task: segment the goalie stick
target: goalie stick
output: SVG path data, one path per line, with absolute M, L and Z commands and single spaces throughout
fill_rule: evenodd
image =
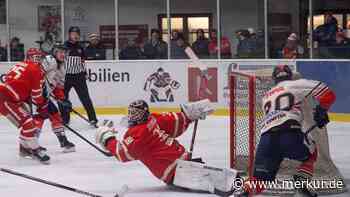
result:
M 189 58 L 190 58 L 193 63 L 197 65 L 201 72 L 203 72 L 208 69 L 207 66 L 206 66 L 200 61 L 198 57 L 190 47 L 186 47 L 185 52 Z M 194 146 L 197 131 L 198 125 L 198 121 L 200 120 L 195 120 L 194 127 L 193 131 L 192 136 L 189 153 L 189 157 L 190 161 L 192 159 Z
M 192 158 L 194 146 L 196 136 L 198 124 L 198 120 L 196 120 L 194 124 L 194 128 L 193 130 L 191 142 L 190 146 L 189 155 L 189 159 L 191 160 Z

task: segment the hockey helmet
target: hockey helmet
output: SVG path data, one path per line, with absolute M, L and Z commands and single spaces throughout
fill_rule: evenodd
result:
M 274 80 L 275 84 L 279 83 L 279 82 L 287 80 L 291 80 L 293 76 L 293 72 L 292 71 L 288 65 L 279 65 L 275 67 L 272 74 L 272 79 Z
M 149 107 L 146 101 L 142 100 L 137 100 L 133 102 L 128 106 L 128 122 L 129 126 L 134 126 L 140 124 L 141 124 L 147 121 L 150 114 L 149 109 Z
M 52 71 L 56 71 L 58 69 L 58 65 L 56 60 L 52 55 L 48 55 L 44 57 L 42 61 L 41 66 L 45 73 L 47 74 L 51 72 Z
M 52 47 L 51 54 L 51 55 L 55 57 L 57 62 L 60 63 L 62 63 L 64 61 L 66 49 L 67 49 L 63 44 L 57 43 Z M 59 52 L 63 52 L 64 53 L 60 53 L 63 55 L 56 54 Z
M 29 48 L 26 53 L 26 59 L 33 62 L 37 63 L 41 63 L 42 60 L 45 54 L 40 49 L 36 48 Z

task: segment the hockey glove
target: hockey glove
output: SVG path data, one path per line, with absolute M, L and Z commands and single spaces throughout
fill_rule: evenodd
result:
M 106 144 L 107 144 L 108 140 L 115 138 L 115 136 L 116 132 L 114 128 L 112 128 L 113 126 L 113 122 L 108 120 L 104 120 L 102 125 L 98 127 L 95 137 L 96 143 L 100 144 L 104 149 Z
M 325 126 L 329 123 L 329 119 L 328 115 L 327 110 L 323 108 L 319 105 L 317 105 L 313 114 L 314 118 L 314 120 L 319 128 L 323 128 Z
M 208 99 L 204 99 L 196 102 L 183 104 L 180 105 L 182 111 L 186 116 L 189 120 L 193 121 L 195 120 L 202 119 L 202 120 L 206 118 L 206 116 L 214 112 L 214 108 L 213 107 Z
M 64 108 L 68 110 L 66 111 L 70 111 L 68 112 L 72 111 L 72 104 L 69 100 L 65 99 L 66 100 L 59 101 L 60 105 Z

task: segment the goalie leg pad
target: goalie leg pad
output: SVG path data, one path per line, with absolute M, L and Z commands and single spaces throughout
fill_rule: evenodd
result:
M 211 104 L 209 100 L 210 99 L 206 99 L 191 103 L 181 104 L 180 106 L 183 112 L 184 112 L 188 119 L 192 120 L 192 121 L 200 119 L 205 119 L 207 115 L 209 115 L 214 112 L 214 108 Z
M 191 190 L 208 192 L 213 193 L 217 191 L 224 192 L 229 192 L 233 191 L 234 182 L 237 177 L 238 173 L 236 170 L 230 169 L 225 169 L 210 167 L 200 163 L 188 161 L 181 160 L 177 160 L 177 165 L 173 183 L 176 186 L 189 189 Z

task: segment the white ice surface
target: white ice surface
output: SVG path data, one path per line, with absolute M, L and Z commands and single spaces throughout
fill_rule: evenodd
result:
M 179 192 L 168 190 L 166 186 L 160 181 L 153 177 L 149 171 L 139 162 L 119 163 L 113 158 L 108 158 L 96 151 L 69 131 L 66 132 L 70 140 L 76 144 L 77 153 L 62 154 L 55 135 L 50 131 L 48 122 L 45 124 L 45 128 L 40 140 L 42 145 L 48 148 L 48 153 L 51 157 L 51 165 L 43 165 L 34 160 L 19 158 L 18 153 L 18 131 L 6 119 L 0 118 L 0 145 L 1 149 L 0 162 L 0 167 L 11 169 L 37 177 L 53 181 L 101 195 L 105 197 L 111 197 L 126 184 L 130 188 L 125 197 L 189 197 L 196 196 L 207 197 L 215 195 Z M 198 133 L 196 141 L 194 156 L 202 156 L 205 161 L 210 165 L 221 167 L 228 166 L 228 117 L 209 117 L 208 119 L 199 123 Z M 18 177 L 0 172 L 0 197 L 81 197 L 82 195 L 43 184 L 31 181 Z M 331 122 L 328 127 L 330 138 L 331 151 L 334 161 L 344 176 L 348 185 L 350 185 L 350 154 L 349 150 L 350 144 L 350 123 L 345 123 Z M 71 126 L 93 141 L 95 130 L 91 128 L 83 121 L 74 116 Z M 192 126 L 187 133 L 179 139 L 187 147 L 189 147 L 192 131 Z M 108 116 L 108 118 L 119 122 L 121 116 Z M 335 197 L 349 197 L 350 193 L 346 193 L 339 195 L 332 195 Z

